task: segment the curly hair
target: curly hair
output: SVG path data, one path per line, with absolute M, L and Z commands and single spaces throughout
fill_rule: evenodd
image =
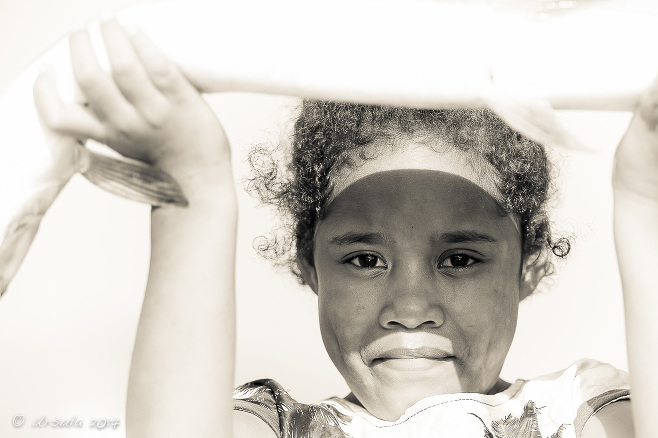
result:
M 497 188 L 502 196 L 502 206 L 507 212 L 519 215 L 522 234 L 522 248 L 524 260 L 531 260 L 544 276 L 553 272 L 551 254 L 561 258 L 566 256 L 570 249 L 569 239 L 561 238 L 554 242 L 551 238 L 550 225 L 545 208 L 550 191 L 551 169 L 544 147 L 513 130 L 491 111 L 484 109 L 463 109 L 429 110 L 335 102 L 304 100 L 301 105 L 300 113 L 294 125 L 290 150 L 286 154 L 289 160 L 283 167 L 276 157 L 281 147 L 270 148 L 262 145 L 253 148 L 248 157 L 253 172 L 247 188 L 264 203 L 275 206 L 283 219 L 283 225 L 268 238 L 263 236 L 255 241 L 255 249 L 263 256 L 289 268 L 302 284 L 301 261 L 313 264 L 314 234 L 317 223 L 321 220 L 332 189 L 332 174 L 346 166 L 355 166 L 355 158 L 367 161 L 367 146 L 376 141 L 415 138 L 442 140 L 462 151 L 484 158 L 496 171 Z

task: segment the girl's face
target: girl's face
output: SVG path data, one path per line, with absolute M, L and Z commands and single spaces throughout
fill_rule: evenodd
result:
M 415 402 L 432 395 L 462 392 L 488 393 L 494 387 L 515 332 L 521 280 L 521 239 L 517 221 L 503 210 L 493 196 L 500 196 L 491 182 L 484 182 L 465 160 L 463 153 L 450 148 L 440 154 L 408 141 L 402 154 L 385 153 L 337 180 L 335 197 L 331 200 L 316 230 L 313 267 L 307 267 L 306 278 L 318 294 L 321 331 L 327 351 L 359 402 L 373 415 L 386 420 L 396 420 Z

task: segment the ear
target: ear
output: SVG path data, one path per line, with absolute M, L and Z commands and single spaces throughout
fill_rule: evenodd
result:
M 519 289 L 519 301 L 523 300 L 533 293 L 546 273 L 546 265 L 540 257 L 528 256 L 525 257 L 521 271 Z
M 309 285 L 317 296 L 318 291 L 318 287 L 317 274 L 315 267 L 305 258 L 301 258 L 298 263 L 304 282 Z

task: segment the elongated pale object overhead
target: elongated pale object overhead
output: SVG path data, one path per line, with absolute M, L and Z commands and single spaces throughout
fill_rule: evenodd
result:
M 119 13 L 119 19 L 139 26 L 177 63 L 191 82 L 203 92 L 241 91 L 425 108 L 490 107 L 527 136 L 549 143 L 564 143 L 570 140 L 552 116 L 551 108 L 632 111 L 639 95 L 658 72 L 658 57 L 653 56 L 652 46 L 658 39 L 658 7 L 649 2 L 624 0 L 550 1 L 513 0 L 454 2 L 447 0 L 369 0 L 293 1 L 244 0 L 238 1 L 175 1 L 141 5 Z M 77 99 L 69 67 L 66 41 L 61 41 L 17 79 L 0 98 L 0 228 L 4 230 L 0 251 L 0 294 L 5 291 L 30 246 L 43 215 L 72 175 L 80 171 L 95 183 L 119 195 L 154 205 L 185 204 L 185 198 L 166 174 L 140 163 L 102 155 L 81 146 L 75 139 L 45 139 L 32 102 L 32 87 L 39 65 L 50 62 L 57 70 L 60 90 L 65 100 Z M 104 52 L 100 38 L 96 36 L 98 53 Z

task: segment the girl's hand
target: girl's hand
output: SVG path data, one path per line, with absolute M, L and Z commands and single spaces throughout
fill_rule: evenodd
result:
M 646 92 L 642 95 L 637 109 L 631 121 L 627 130 L 618 147 L 615 156 L 613 179 L 613 183 L 617 196 L 628 196 L 634 201 L 649 202 L 658 206 L 658 77 L 654 82 Z
M 42 73 L 35 84 L 35 101 L 44 125 L 55 133 L 69 135 L 82 140 L 93 139 L 109 146 L 124 156 L 152 164 L 171 174 L 185 187 L 187 181 L 214 179 L 218 178 L 218 172 L 230 177 L 230 149 L 224 130 L 213 112 L 195 88 L 190 84 L 173 63 L 168 60 L 142 32 L 137 32 L 129 37 L 115 18 L 100 25 L 112 70 L 109 74 L 100 67 L 87 31 L 79 31 L 70 37 L 71 58 L 74 77 L 85 98 L 84 104 L 64 104 L 56 90 L 52 73 Z

